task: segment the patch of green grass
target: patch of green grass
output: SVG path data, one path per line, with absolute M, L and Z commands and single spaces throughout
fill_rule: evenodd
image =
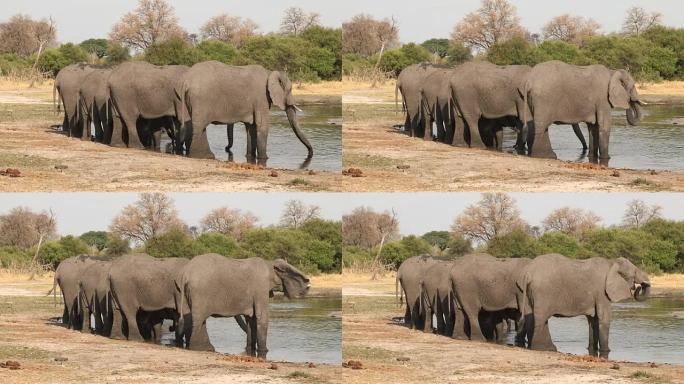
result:
M 659 383 L 664 382 L 659 377 L 650 373 L 643 371 L 636 371 L 629 375 L 629 378 L 637 379 L 647 381 L 651 383 Z
M 661 185 L 657 183 L 647 179 L 640 177 L 638 177 L 630 182 L 630 185 L 637 187 L 639 187 L 650 190 L 657 190 L 661 188 Z
M 347 345 L 343 345 L 343 351 L 342 351 L 344 359 L 361 360 L 380 360 L 385 361 L 394 360 L 396 355 L 394 352 L 383 348 L 362 346 Z
M 55 124 L 61 123 L 63 116 L 55 114 L 53 110 L 53 106 L 49 104 L 0 104 L 0 121 L 9 122 L 36 120 L 45 120 L 54 121 Z
M 343 167 L 357 167 L 386 168 L 391 167 L 395 164 L 395 160 L 387 157 L 375 155 L 359 154 L 345 154 L 343 157 Z
M 285 376 L 291 379 L 297 379 L 301 378 L 310 379 L 315 377 L 305 372 L 299 371 L 294 371 Z
M 311 182 L 305 179 L 301 178 L 295 178 L 286 183 L 288 184 L 286 185 L 295 186 L 311 186 L 312 184 Z
M 380 314 L 384 315 L 396 313 L 396 316 L 403 316 L 405 308 L 403 307 L 400 308 L 394 297 L 377 297 L 355 296 L 343 297 L 342 305 L 344 313 L 357 314 Z
M 3 168 L 17 168 L 21 171 L 22 168 L 43 168 L 51 166 L 55 162 L 47 158 L 38 156 L 7 153 L 0 153 L 0 162 Z
M 55 313 L 55 315 L 61 315 L 63 308 L 59 294 L 57 296 L 57 304 L 55 307 L 52 296 L 0 296 L 0 313 L 5 314 L 30 313 L 42 312 Z
M 27 360 L 40 360 L 47 359 L 51 356 L 50 352 L 42 349 L 30 347 L 16 346 L 11 346 L 5 345 L 0 347 L 0 360 L 4 361 L 7 360 L 16 360 L 20 359 Z

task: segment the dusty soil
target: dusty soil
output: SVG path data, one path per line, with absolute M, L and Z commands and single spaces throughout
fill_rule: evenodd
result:
M 112 340 L 104 337 L 69 330 L 56 323 L 56 318 L 61 315 L 61 304 L 55 305 L 52 297 L 44 296 L 52 285 L 52 275 L 48 273 L 28 281 L 28 275 L 0 271 L 0 364 L 9 361 L 17 361 L 21 369 L 15 370 L 0 367 L 0 380 L 5 383 L 79 383 L 83 382 L 152 383 L 227 383 L 340 383 L 341 367 L 327 364 L 292 363 L 279 361 L 263 361 L 244 356 L 190 351 L 145 343 Z M 336 289 L 339 296 L 341 278 L 338 274 L 312 277 L 312 294 L 324 293 Z
M 403 123 L 402 111 L 396 112 L 394 102 L 394 82 L 388 82 L 372 89 L 368 84 L 356 83 L 346 88 L 343 98 L 343 170 L 354 169 L 342 181 L 343 191 L 494 191 L 520 192 L 539 191 L 553 192 L 588 191 L 684 191 L 684 172 L 637 170 L 608 168 L 589 164 L 579 164 L 557 160 L 535 159 L 510 153 L 464 148 L 457 148 L 437 142 L 427 142 L 407 136 L 394 127 Z M 654 94 L 644 94 L 646 101 L 658 100 L 662 102 L 684 101 L 680 87 L 663 88 L 656 85 L 647 86 Z
M 399 383 L 453 382 L 466 383 L 499 383 L 503 382 L 534 383 L 684 383 L 684 366 L 600 360 L 586 356 L 532 351 L 501 345 L 454 340 L 446 337 L 411 330 L 392 321 L 393 317 L 403 316 L 403 308 L 398 307 L 394 297 L 394 274 L 388 274 L 377 280 L 370 280 L 370 274 L 345 274 L 345 284 L 343 292 L 343 361 L 347 364 L 351 361 L 360 362 L 361 369 L 344 368 L 344 382 L 364 383 L 384 382 Z M 684 276 L 679 275 L 672 284 L 680 289 L 684 286 Z M 654 295 L 658 286 L 654 279 Z
M 0 170 L 4 171 L 8 168 L 20 170 L 20 177 L 0 176 L 0 191 L 8 192 L 129 191 L 176 191 L 180 192 L 211 191 L 340 191 L 341 176 L 334 172 L 262 168 L 249 165 L 187 158 L 148 151 L 113 147 L 68 138 L 50 127 L 56 124 L 61 124 L 62 116 L 53 112 L 51 83 L 47 82 L 36 88 L 29 88 L 24 84 L 0 84 L 0 154 Z M 339 97 L 334 84 L 304 85 L 295 91 L 301 104 L 326 102 Z

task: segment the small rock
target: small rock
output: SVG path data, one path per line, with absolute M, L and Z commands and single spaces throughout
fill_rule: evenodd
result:
M 620 172 L 618 170 L 614 170 L 611 174 L 611 176 L 616 177 L 620 177 Z
M 278 367 L 275 363 L 271 363 L 270 367 L 269 368 L 269 369 L 276 370 L 278 369 Z
M 56 357 L 55 356 L 54 361 L 60 362 L 64 362 L 69 360 L 68 359 L 67 357 Z
M 363 369 L 362 364 L 360 361 L 352 360 L 350 360 L 346 362 L 341 363 L 344 368 L 350 368 L 354 370 L 356 370 Z
M 658 174 L 657 171 L 653 170 L 650 170 L 650 175 L 656 175 Z
M 363 173 L 361 169 L 355 168 L 350 168 L 342 171 L 343 176 L 359 177 L 363 177 Z
M 406 165 L 402 164 L 403 165 L 397 165 L 397 169 L 404 170 L 409 169 L 410 167 L 410 165 Z
M 316 368 L 316 365 L 314 363 L 310 362 L 307 365 L 308 368 Z
M 63 170 L 68 168 L 68 166 L 67 165 L 63 165 L 59 164 L 61 165 L 55 165 L 54 168 L 58 170 Z
M 316 172 L 313 170 L 309 170 L 308 173 L 308 175 L 316 175 Z
M 8 168 L 4 170 L 0 170 L 0 175 L 4 176 L 15 177 L 21 177 L 21 173 L 18 169 Z
M 410 358 L 408 357 L 397 357 L 396 360 L 399 361 L 403 362 L 410 361 Z
M 11 370 L 16 370 L 20 369 L 20 363 L 16 361 L 9 361 L 9 360 L 3 363 L 0 363 L 0 368 L 7 368 Z
M 277 177 L 279 176 L 277 172 L 275 171 L 270 171 L 272 172 L 268 175 L 271 177 Z
M 613 363 L 613 366 L 612 364 L 611 369 L 617 370 L 621 369 L 620 368 L 619 364 L 615 363 Z
M 651 368 L 656 368 L 659 366 L 655 363 L 651 362 L 649 366 Z

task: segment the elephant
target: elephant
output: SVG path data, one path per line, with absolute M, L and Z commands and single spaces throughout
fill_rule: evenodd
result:
M 69 65 L 60 70 L 55 79 L 53 87 L 53 103 L 55 109 L 59 109 L 59 105 L 62 105 L 64 109 L 63 131 L 70 137 L 80 137 L 82 124 L 80 124 L 81 117 L 79 113 L 79 90 L 84 81 L 84 78 L 97 67 L 83 63 L 79 63 Z M 59 100 L 55 97 L 59 95 Z
M 403 303 L 404 296 L 406 301 L 406 307 L 404 319 L 404 324 L 411 329 L 422 329 L 427 332 L 431 332 L 430 325 L 425 323 L 425 313 L 422 309 L 421 300 L 421 281 L 427 269 L 432 265 L 441 260 L 426 254 L 424 255 L 414 256 L 403 261 L 397 270 L 395 284 L 395 295 L 399 303 Z
M 609 259 L 598 257 L 582 260 L 573 260 L 559 254 L 548 254 L 537 257 L 523 268 L 516 281 L 518 305 L 522 314 L 518 330 L 517 345 L 524 346 L 524 335 L 527 339 L 529 349 L 556 351 L 548 327 L 548 320 L 551 316 L 562 317 L 587 316 L 589 328 L 589 337 L 588 350 L 590 355 L 608 358 L 610 350 L 608 343 L 611 318 L 611 303 L 622 301 L 633 296 L 635 300 L 642 301 L 649 297 L 651 283 L 648 276 L 625 258 Z
M 95 260 L 89 265 L 82 269 L 79 279 L 79 287 L 80 313 L 83 320 L 82 332 L 91 332 L 91 324 L 90 319 L 92 314 L 95 322 L 94 327 L 95 333 L 101 335 L 108 335 L 111 330 L 111 305 L 109 291 L 109 287 L 107 278 L 111 264 L 111 260 Z
M 449 80 L 451 73 L 451 68 L 445 68 L 433 66 L 434 69 L 425 76 L 420 87 L 420 93 L 421 117 L 420 124 L 426 128 L 424 132 L 424 140 L 432 140 L 432 122 L 436 123 L 438 141 L 448 143 L 452 143 L 456 128 L 454 119 L 451 112 L 452 108 L 450 101 L 449 88 Z M 463 125 L 459 124 L 461 137 Z
M 512 258 L 500 259 L 487 254 L 468 254 L 453 262 L 449 275 L 449 285 L 463 315 L 469 322 L 469 332 L 471 340 L 483 341 L 487 339 L 480 325 L 479 316 L 480 311 L 493 312 L 518 309 L 516 294 L 518 290 L 516 284 L 518 276 L 523 267 L 529 263 L 530 259 L 520 258 Z M 463 330 L 456 326 L 452 335 L 453 338 L 463 339 L 468 335 L 460 332 Z
M 441 335 L 451 335 L 455 326 L 456 316 L 455 302 L 451 293 L 451 289 L 449 285 L 449 274 L 453 261 L 437 261 L 426 268 L 420 281 L 420 285 L 421 305 L 424 311 L 425 332 L 431 332 L 433 327 L 432 321 L 434 312 L 437 322 L 437 333 Z M 460 326 L 463 327 L 462 316 L 460 316 Z
M 188 156 L 198 158 L 215 158 L 209 147 L 206 129 L 209 124 L 226 124 L 229 143 L 227 150 L 232 146 L 233 124 L 240 122 L 245 124 L 247 135 L 247 158 L 251 161 L 256 160 L 263 165 L 267 159 L 267 142 L 269 131 L 269 110 L 272 105 L 286 112 L 290 124 L 296 136 L 307 149 L 309 158 L 313 157 L 313 148 L 300 128 L 296 114 L 297 107 L 292 91 L 292 84 L 285 73 L 277 71 L 270 71 L 259 65 L 232 66 L 216 61 L 208 61 L 193 65 L 184 76 L 177 94 L 181 101 L 181 117 L 183 137 Z
M 179 106 L 176 92 L 177 84 L 188 70 L 187 66 L 179 65 L 157 66 L 141 61 L 131 61 L 122 63 L 112 70 L 107 82 L 107 93 L 113 116 L 113 125 L 110 145 L 118 147 L 145 148 L 143 141 L 147 141 L 147 148 L 152 146 L 152 133 L 146 120 L 165 118 L 163 122 L 173 122 L 172 126 L 163 124 L 173 141 L 176 136 L 175 132 L 179 129 L 177 114 Z M 182 145 L 174 140 L 174 152 L 180 153 Z
M 79 255 L 64 260 L 59 263 L 55 270 L 53 285 L 51 292 L 56 296 L 56 286 L 59 286 L 63 298 L 64 306 L 62 321 L 68 328 L 78 330 L 82 328 L 83 320 L 79 306 L 79 279 L 85 269 L 93 263 L 100 259 L 92 256 L 84 255 Z
M 405 122 L 404 127 L 409 136 L 414 137 L 418 137 L 422 136 L 425 140 L 432 140 L 432 129 L 426 129 L 423 124 L 422 115 L 421 88 L 426 77 L 437 70 L 447 68 L 428 63 L 420 63 L 411 65 L 403 69 L 397 78 L 395 89 L 395 106 L 398 112 L 398 94 L 401 93 L 402 97 L 402 108 L 405 113 Z
M 117 339 L 125 339 L 124 327 L 127 327 L 127 339 L 139 341 L 144 340 L 138 321 L 138 313 L 168 310 L 175 314 L 174 294 L 175 290 L 174 281 L 175 277 L 188 262 L 186 258 L 166 258 L 160 259 L 144 254 L 132 254 L 122 256 L 112 262 L 108 276 L 108 281 L 112 298 L 112 328 L 110 337 Z
M 576 66 L 557 61 L 550 61 L 536 65 L 530 72 L 520 92 L 528 108 L 523 109 L 525 122 L 530 126 L 528 136 L 529 155 L 534 157 L 551 158 L 557 157 L 551 146 L 548 130 L 549 125 L 555 123 L 576 124 L 582 122 L 587 123 L 589 131 L 589 156 L 593 161 L 597 160 L 606 165 L 609 158 L 609 136 L 612 123 L 611 110 L 615 108 L 627 110 L 627 120 L 630 125 L 637 125 L 641 117 L 640 105 L 646 105 L 640 99 L 635 86 L 635 81 L 625 69 L 611 70 L 602 65 Z
M 79 107 L 81 111 L 80 116 L 82 116 L 82 140 L 91 140 L 90 127 L 92 122 L 95 129 L 95 141 L 108 144 L 111 140 L 112 128 L 111 113 L 108 109 L 107 98 L 107 82 L 108 78 L 111 73 L 111 69 L 98 68 L 93 70 L 84 77 L 79 89 Z
M 214 350 L 209 340 L 206 325 L 207 317 L 235 317 L 240 321 L 240 315 L 244 315 L 247 323 L 246 331 L 247 335 L 246 353 L 265 359 L 267 352 L 267 336 L 269 317 L 269 298 L 275 290 L 283 291 L 286 297 L 293 298 L 304 297 L 308 292 L 310 286 L 308 277 L 293 266 L 281 259 L 267 261 L 260 258 L 232 259 L 216 254 L 205 254 L 194 257 L 183 269 L 176 279 L 175 302 L 179 320 L 176 330 L 176 337 L 179 341 L 184 335 L 186 347 L 193 350 Z

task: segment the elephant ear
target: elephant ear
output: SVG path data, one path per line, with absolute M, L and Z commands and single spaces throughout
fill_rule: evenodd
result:
M 280 80 L 281 76 L 280 72 L 276 71 L 272 71 L 269 75 L 267 83 L 267 87 L 270 99 L 272 104 L 283 110 L 285 109 L 285 91 L 282 85 Z
M 629 283 L 619 274 L 620 266 L 620 262 L 615 262 L 611 267 L 606 278 L 606 288 L 605 290 L 608 297 L 612 302 L 618 302 L 627 299 L 632 296 Z
M 622 84 L 622 77 L 623 75 L 621 71 L 615 71 L 611 77 L 609 84 L 609 91 L 608 95 L 610 104 L 613 108 L 628 109 L 630 108 L 629 102 L 630 98 L 627 92 Z

